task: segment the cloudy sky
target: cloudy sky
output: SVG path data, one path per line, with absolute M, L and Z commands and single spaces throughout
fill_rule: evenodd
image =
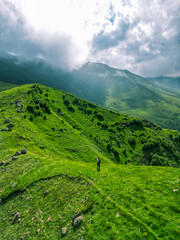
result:
M 154 76 L 163 75 L 180 74 L 180 1 L 172 0 L 88 0 L 0 0 L 0 54 L 8 53 L 27 57 L 28 58 L 41 58 L 53 65 L 67 69 L 71 69 L 87 61 L 100 62 L 122 69 L 127 69 L 137 74 L 144 76 Z

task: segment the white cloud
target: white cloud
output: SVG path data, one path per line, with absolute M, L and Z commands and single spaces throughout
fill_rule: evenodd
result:
M 180 5 L 179 1 L 171 0 L 154 0 L 150 1 L 144 0 L 93 0 L 89 1 L 79 0 L 8 0 L 1 0 L 0 16 L 1 20 L 0 24 L 1 38 L 4 37 L 4 42 L 0 40 L 1 45 L 11 52 L 15 47 L 17 51 L 27 55 L 31 55 L 36 53 L 43 56 L 52 63 L 58 65 L 63 66 L 67 65 L 71 67 L 84 61 L 100 61 L 119 68 L 128 69 L 142 75 L 169 74 L 175 73 L 180 71 L 180 67 L 178 63 L 180 62 L 180 17 L 179 15 Z M 15 39 L 15 44 L 9 39 Z M 8 27 L 12 30 L 7 32 Z M 4 23 L 7 29 L 3 28 Z M 15 4 L 16 8 L 12 9 Z

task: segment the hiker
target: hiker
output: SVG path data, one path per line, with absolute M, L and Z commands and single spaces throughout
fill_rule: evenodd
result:
M 101 162 L 99 156 L 97 159 L 97 170 L 101 171 L 100 170 L 100 164 Z

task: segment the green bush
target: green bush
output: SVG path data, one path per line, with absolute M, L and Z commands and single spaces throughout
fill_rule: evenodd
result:
M 75 110 L 72 105 L 68 105 L 67 109 L 72 112 L 75 112 Z
M 63 101 L 66 106 L 69 106 L 70 103 L 68 99 L 64 98 L 64 101 Z
M 152 156 L 151 165 L 156 166 L 168 166 L 168 162 L 164 159 L 165 158 L 158 155 L 159 154 L 155 154 Z

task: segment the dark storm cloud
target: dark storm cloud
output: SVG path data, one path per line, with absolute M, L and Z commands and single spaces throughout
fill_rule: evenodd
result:
M 29 58 L 41 58 L 51 64 L 59 67 L 68 69 L 72 67 L 75 61 L 76 51 L 74 47 L 70 37 L 66 35 L 53 34 L 49 35 L 44 32 L 36 32 L 26 21 L 26 20 L 19 10 L 15 6 L 15 5 L 7 1 L 3 0 L 0 3 L 0 53 L 1 55 L 9 52 Z

